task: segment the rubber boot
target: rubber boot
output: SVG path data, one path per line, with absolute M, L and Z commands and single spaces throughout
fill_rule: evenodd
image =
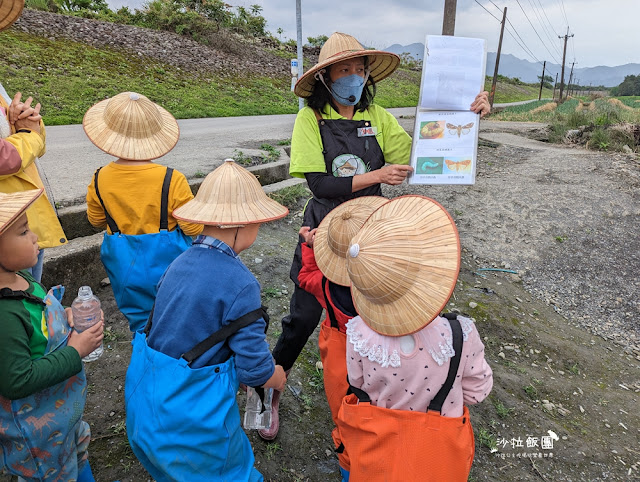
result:
M 270 441 L 276 438 L 279 430 L 279 403 L 282 392 L 274 389 L 272 398 L 271 407 L 271 423 L 269 427 L 270 428 L 258 430 L 258 434 L 263 440 Z M 290 373 L 291 369 L 285 372 L 287 379 Z

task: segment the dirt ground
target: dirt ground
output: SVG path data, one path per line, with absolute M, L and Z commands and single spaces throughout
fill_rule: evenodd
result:
M 559 481 L 640 480 L 640 369 L 638 305 L 640 261 L 638 255 L 640 163 L 633 157 L 544 144 L 528 139 L 538 127 L 484 121 L 481 137 L 501 144 L 496 147 L 480 147 L 476 185 L 459 187 L 405 186 L 384 190 L 389 197 L 407 193 L 426 194 L 443 204 L 455 218 L 463 247 L 460 280 L 447 308 L 473 316 L 485 344 L 487 359 L 494 372 L 494 388 L 487 400 L 470 409 L 476 440 L 476 454 L 470 481 Z M 322 388 L 316 332 L 294 367 L 281 403 L 281 432 L 275 441 L 266 444 L 254 433 L 249 434 L 256 456 L 256 467 L 270 481 L 340 481 L 330 435 L 331 419 Z M 115 306 L 109 286 L 97 293 L 103 303 L 108 327 L 103 358 L 86 366 L 90 387 L 85 414 L 94 434 L 89 451 L 96 481 L 144 481 L 150 479 L 129 448 L 126 437 L 123 387 L 131 346 L 126 322 Z M 280 319 L 287 311 L 292 285 L 287 274 L 301 219 L 302 201 L 285 220 L 263 226 L 256 244 L 241 255 L 243 260 L 259 279 L 272 319 L 268 335 L 272 347 L 280 332 Z M 244 407 L 244 396 L 239 394 L 239 406 Z

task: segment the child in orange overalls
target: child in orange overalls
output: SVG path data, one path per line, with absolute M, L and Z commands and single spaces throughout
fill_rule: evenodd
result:
M 474 455 L 474 438 L 466 404 L 478 403 L 488 395 L 492 387 L 492 372 L 484 357 L 484 347 L 472 319 L 459 316 L 438 316 L 454 290 L 460 266 L 460 246 L 456 228 L 449 214 L 436 201 L 420 196 L 403 196 L 384 204 L 371 215 L 351 241 L 346 260 L 354 304 L 359 315 L 347 323 L 346 364 L 352 393 L 344 398 L 338 414 L 338 432 L 350 460 L 350 477 L 352 481 L 467 481 Z
M 306 241 L 301 245 L 302 267 L 298 275 L 300 287 L 314 295 L 318 301 L 326 311 L 327 317 L 321 325 L 319 337 L 319 347 L 323 368 L 324 388 L 333 419 L 336 424 L 340 405 L 349 388 L 347 381 L 347 369 L 345 361 L 346 345 L 346 323 L 357 315 L 352 300 L 349 286 L 350 282 L 346 268 L 346 257 L 350 239 L 356 234 L 369 215 L 382 205 L 389 201 L 385 198 L 377 196 L 364 196 L 347 201 L 334 209 L 324 218 L 318 228 L 311 230 L 307 227 L 301 227 L 300 234 Z M 349 460 L 346 452 L 342 451 L 339 455 L 339 465 L 343 473 L 349 473 Z M 340 445 L 337 429 L 333 429 L 333 434 L 336 447 Z

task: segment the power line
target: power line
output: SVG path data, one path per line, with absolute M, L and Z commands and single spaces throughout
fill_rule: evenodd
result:
M 540 62 L 533 53 L 528 47 L 524 46 L 515 38 L 511 32 L 507 28 L 507 31 L 516 42 L 525 52 L 536 60 L 539 64 Z M 475 0 L 483 9 L 499 22 L 501 23 L 503 22 L 488 10 L 481 4 L 480 4 L 478 0 Z M 524 41 L 517 32 L 511 23 L 507 16 L 507 21 L 511 24 L 515 32 L 523 43 L 524 45 Z M 498 10 L 503 11 L 491 0 L 490 1 Z
M 507 32 L 527 55 L 534 59 L 538 64 L 543 65 L 543 62 L 538 59 L 533 52 L 528 46 L 508 17 L 507 16 L 507 21 L 518 38 L 515 37 L 508 28 L 506 28 Z M 484 6 L 478 0 L 474 0 L 477 4 L 481 6 L 486 12 L 499 22 L 501 23 L 501 20 L 497 17 Z M 493 1 L 494 0 L 489 0 L 491 4 L 499 10 L 502 11 Z M 519 42 L 518 37 L 520 40 Z
M 529 22 L 534 31 L 547 51 L 548 51 L 551 56 L 556 62 L 556 63 L 560 63 L 559 62 L 552 53 L 547 46 L 538 33 L 533 24 L 526 13 L 519 0 L 516 0 L 522 11 Z
M 561 12 L 567 25 L 568 28 L 569 26 L 569 24 L 565 9 L 563 0 L 557 0 L 561 8 Z
M 528 0 L 539 22 L 542 27 L 545 34 L 556 51 L 559 54 L 557 46 L 555 41 L 554 43 L 553 37 L 549 34 L 549 30 L 546 25 L 543 19 L 541 13 L 540 15 L 538 7 L 532 0 Z M 541 7 L 543 11 L 543 13 L 545 8 Z
M 520 47 L 529 55 L 537 61 L 535 62 L 541 63 L 536 57 L 528 46 L 526 46 L 526 43 L 519 34 L 507 16 L 507 21 L 511 26 L 513 30 L 520 39 L 521 43 L 515 38 L 507 27 L 507 31 Z M 483 7 L 486 11 L 500 22 L 502 22 L 490 12 L 476 0 L 476 3 Z M 492 0 L 489 0 L 498 10 L 502 12 L 502 9 L 495 4 Z

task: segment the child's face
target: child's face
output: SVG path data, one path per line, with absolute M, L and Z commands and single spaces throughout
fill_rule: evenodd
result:
M 0 266 L 6 270 L 14 272 L 32 267 L 36 264 L 39 251 L 37 243 L 37 235 L 32 232 L 29 228 L 26 214 L 23 214 L 20 218 L 7 229 L 0 237 Z

